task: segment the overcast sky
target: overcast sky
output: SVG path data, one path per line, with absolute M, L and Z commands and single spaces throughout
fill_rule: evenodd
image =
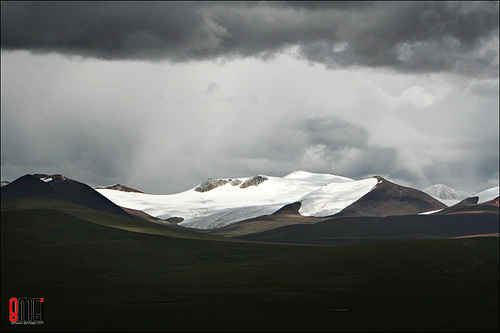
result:
M 207 178 L 251 176 L 257 174 L 283 176 L 295 170 L 335 174 L 356 179 L 379 175 L 397 183 L 421 189 L 436 183 L 475 193 L 499 184 L 499 2 L 291 2 L 225 3 L 205 2 L 1 2 L 1 99 L 1 179 L 11 181 L 27 173 L 59 173 L 91 185 L 124 184 L 149 193 L 175 193 L 192 188 Z

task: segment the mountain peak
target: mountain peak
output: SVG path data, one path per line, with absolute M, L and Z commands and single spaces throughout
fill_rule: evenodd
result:
M 296 170 L 292 172 L 285 176 L 283 177 L 286 178 L 293 178 L 297 177 L 306 176 L 314 174 L 310 172 L 301 170 Z
M 472 196 L 471 194 L 466 192 L 454 189 L 443 184 L 435 184 L 430 186 L 422 191 L 438 199 L 453 200 L 462 200 Z

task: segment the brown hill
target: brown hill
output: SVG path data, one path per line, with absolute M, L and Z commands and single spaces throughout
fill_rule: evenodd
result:
M 424 192 L 411 188 L 395 184 L 377 175 L 378 183 L 375 188 L 352 204 L 334 216 L 338 217 L 359 216 L 367 216 L 378 217 L 400 215 L 416 214 L 427 211 L 443 209 L 447 208 L 447 206 Z
M 479 198 L 480 197 L 475 196 L 467 198 L 452 206 L 449 208 L 455 208 L 468 206 L 477 204 L 479 200 Z
M 490 213 L 499 214 L 499 197 L 490 201 L 479 204 L 477 204 L 479 197 L 472 197 L 466 199 L 459 203 L 453 206 L 438 212 L 437 212 L 432 215 L 462 214 L 472 214 L 483 213 L 487 212 Z
M 274 213 L 269 215 L 265 215 L 235 223 L 225 227 L 208 231 L 211 233 L 227 236 L 240 236 L 248 234 L 256 233 L 281 227 L 296 224 L 311 224 L 327 220 L 332 217 L 310 217 L 301 215 L 299 212 L 301 205 L 300 201 L 290 204 L 283 207 Z
M 483 204 L 492 205 L 499 206 L 499 201 L 500 197 L 498 197 L 494 199 L 483 203 Z

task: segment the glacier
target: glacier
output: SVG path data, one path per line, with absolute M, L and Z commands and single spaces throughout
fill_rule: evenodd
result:
M 277 211 L 286 205 L 296 202 L 302 203 L 299 213 L 305 216 L 322 217 L 332 215 L 337 213 L 371 191 L 377 185 L 378 181 L 375 177 L 361 180 L 356 180 L 336 175 L 313 173 L 298 170 L 283 177 L 260 175 L 249 177 L 218 179 L 210 179 L 191 189 L 180 193 L 163 195 L 116 191 L 111 189 L 95 189 L 100 193 L 118 205 L 127 208 L 143 211 L 153 216 L 164 220 L 175 217 L 181 217 L 185 220 L 178 224 L 184 227 L 207 230 L 221 228 L 234 223 L 264 215 L 269 215 Z M 239 184 L 249 184 L 246 188 Z

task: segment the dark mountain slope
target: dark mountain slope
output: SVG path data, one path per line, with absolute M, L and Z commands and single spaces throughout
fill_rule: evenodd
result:
M 37 197 L 46 198 L 54 198 L 56 195 L 55 190 L 47 183 L 32 175 L 27 174 L 17 179 L 11 183 L 1 188 L 1 198 L 39 198 Z
M 1 198 L 45 198 L 65 201 L 91 208 L 104 211 L 110 213 L 126 216 L 130 216 L 128 213 L 108 199 L 87 185 L 73 180 L 61 175 L 54 175 L 46 177 L 46 175 L 26 175 L 19 178 L 13 182 L 1 188 Z M 44 181 L 39 178 L 46 179 L 50 177 L 51 181 Z
M 358 200 L 335 215 L 336 217 L 359 216 L 372 216 L 377 217 L 401 215 L 415 214 L 427 211 L 442 209 L 447 208 L 447 206 L 425 193 L 415 189 L 402 186 L 390 182 L 379 176 L 375 176 L 379 181 L 376 187 Z

